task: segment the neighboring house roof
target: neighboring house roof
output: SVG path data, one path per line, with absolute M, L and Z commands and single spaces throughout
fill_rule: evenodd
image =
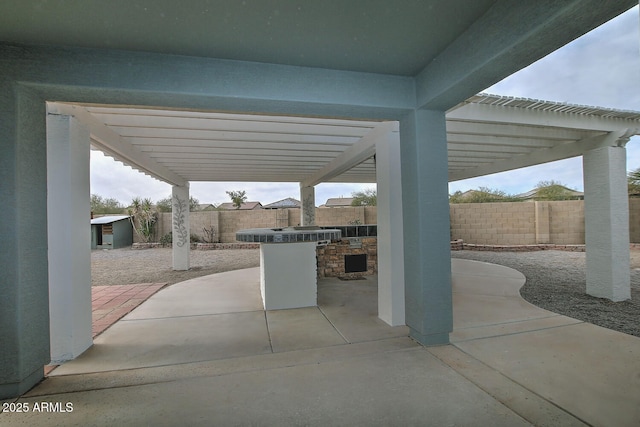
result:
M 126 215 L 112 215 L 110 216 L 105 216 L 91 219 L 91 223 L 92 225 L 97 224 L 107 224 L 127 219 L 130 217 Z
M 201 211 L 213 209 L 216 207 L 212 204 L 198 204 L 197 209 L 199 211 Z
M 515 197 L 523 199 L 533 199 L 535 198 L 537 194 L 539 189 L 536 188 L 521 194 L 516 195 Z M 583 198 L 584 197 L 584 193 L 579 191 L 573 190 L 564 186 L 559 186 L 564 189 L 567 194 L 571 196 Z
M 460 198 L 464 199 L 469 198 L 479 193 L 483 193 L 481 191 L 471 189 L 473 190 L 468 190 L 460 194 L 459 197 Z
M 323 206 L 324 207 L 350 207 L 354 198 L 345 198 L 341 197 L 339 198 L 329 198 Z
M 279 201 L 274 202 L 263 206 L 263 209 L 277 209 L 296 208 L 300 208 L 301 202 L 293 198 L 286 198 Z
M 256 201 L 252 202 L 249 202 L 243 203 L 239 209 L 238 209 L 234 206 L 232 202 L 228 202 L 220 204 L 217 208 L 224 210 L 248 210 L 261 209 L 263 205 L 259 202 L 254 202 Z

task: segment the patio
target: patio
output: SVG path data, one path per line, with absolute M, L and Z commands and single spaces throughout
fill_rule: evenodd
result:
M 196 424 L 361 425 L 417 424 L 446 425 L 638 425 L 640 416 L 637 398 L 640 394 L 640 339 L 543 310 L 522 301 L 517 290 L 525 283 L 522 274 L 506 267 L 455 258 L 452 262 L 454 325 L 450 346 L 422 347 L 409 338 L 407 327 L 390 327 L 377 317 L 377 288 L 375 278 L 351 281 L 321 279 L 318 290 L 319 307 L 264 312 L 260 298 L 258 268 L 240 270 L 193 279 L 163 289 L 94 340 L 94 346 L 78 358 L 56 369 L 47 379 L 17 402 L 72 402 L 74 412 L 1 414 L 2 425 L 127 424 L 143 421 L 155 425 Z
M 544 161 L 583 155 L 586 199 L 596 202 L 584 212 L 588 242 L 596 251 L 587 250 L 587 293 L 617 301 L 629 299 L 627 217 L 603 212 L 626 212 L 625 144 L 639 129 L 637 113 L 627 116 L 576 106 L 544 105 L 526 100 L 485 97 L 464 105 L 475 94 L 637 5 L 637 1 L 566 0 L 561 2 L 467 1 L 424 1 L 397 8 L 384 1 L 336 2 L 330 6 L 300 7 L 289 1 L 274 1 L 257 8 L 245 2 L 186 2 L 138 0 L 133 7 L 113 7 L 97 2 L 66 2 L 62 8 L 47 2 L 25 0 L 4 8 L 0 28 L 0 87 L 3 189 L 0 198 L 6 208 L 2 231 L 2 284 L 0 350 L 0 397 L 15 398 L 42 381 L 45 363 L 74 359 L 92 345 L 89 253 L 90 229 L 83 225 L 89 216 L 89 151 L 92 144 L 139 170 L 171 184 L 175 215 L 173 269 L 189 270 L 189 216 L 184 212 L 191 182 L 215 180 L 207 171 L 221 171 L 225 165 L 238 174 L 224 174 L 225 181 L 300 182 L 301 225 L 313 225 L 314 186 L 322 181 L 377 182 L 379 239 L 378 317 L 390 325 L 407 325 L 411 337 L 426 346 L 449 344 L 453 315 L 449 255 L 450 232 L 447 181 L 524 166 L 522 160 Z M 449 112 L 458 123 L 482 119 L 506 124 L 499 134 L 490 130 L 490 147 L 482 146 L 482 128 L 456 123 L 457 136 L 449 141 Z M 128 109 L 126 122 L 98 121 L 86 108 Z M 215 112 L 226 115 L 213 128 L 201 121 Z M 143 147 L 137 137 L 154 137 L 154 145 Z M 283 145 L 283 133 L 300 146 Z M 316 135 L 311 148 L 305 142 L 304 135 Z M 448 148 L 457 149 L 456 161 L 450 161 Z M 68 250 L 50 251 L 62 241 Z M 248 150 L 241 154 L 229 149 L 242 146 Z M 359 181 L 350 171 L 365 171 Z M 359 399 L 376 390 L 369 386 Z M 551 131 L 553 141 L 540 141 Z M 521 124 L 529 129 L 525 134 L 517 131 Z M 438 399 L 419 396 L 435 405 Z M 247 129 L 257 138 L 245 138 Z

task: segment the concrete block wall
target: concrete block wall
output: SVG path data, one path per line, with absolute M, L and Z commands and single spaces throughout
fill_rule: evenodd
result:
M 344 225 L 351 224 L 358 220 L 361 224 L 368 224 L 366 214 L 366 207 L 338 207 L 336 208 L 320 208 L 316 209 L 316 224 L 319 226 Z
M 536 244 L 535 214 L 534 203 L 514 202 L 512 203 L 454 204 L 450 205 L 452 240 L 461 239 L 465 242 L 472 243 L 515 245 Z
M 377 224 L 377 207 L 375 206 L 366 206 L 367 207 L 364 207 L 365 223 L 364 221 L 363 224 Z
M 277 210 L 268 210 L 259 209 L 248 211 L 219 211 L 220 216 L 219 227 L 220 242 L 236 242 L 235 235 L 237 230 L 255 228 L 273 228 L 278 227 L 278 221 Z
M 640 243 L 640 198 L 629 198 L 629 205 L 630 237 L 630 241 L 633 243 Z
M 503 245 L 530 245 L 537 244 L 580 245 L 584 244 L 584 201 L 554 201 L 550 202 L 529 202 L 466 204 L 450 204 L 451 222 L 451 240 L 461 239 L 468 244 Z M 241 229 L 252 228 L 296 226 L 300 224 L 300 209 L 287 209 L 282 210 L 228 211 L 214 211 L 192 212 L 190 218 L 191 232 L 203 237 L 202 227 L 216 227 L 220 243 L 235 243 L 235 232 Z M 320 226 L 346 225 L 357 220 L 362 224 L 377 224 L 377 208 L 373 207 L 317 208 L 316 213 L 316 224 Z M 640 198 L 631 198 L 629 202 L 630 212 L 630 243 L 640 243 Z M 171 213 L 163 213 L 159 215 L 156 234 L 156 240 L 171 231 Z M 139 242 L 138 238 L 134 234 L 134 241 Z
M 202 211 L 200 212 L 190 212 L 190 233 L 195 234 L 201 237 L 204 237 L 203 227 L 209 228 L 214 227 L 218 234 L 220 228 L 219 223 L 220 211 Z M 155 228 L 156 241 L 172 231 L 172 216 L 170 212 L 168 213 L 159 213 L 157 222 Z M 139 240 L 134 237 L 134 242 L 138 242 Z
M 564 245 L 585 244 L 585 238 L 584 201 L 576 200 L 578 201 L 554 201 L 548 202 L 550 215 L 550 232 L 551 238 L 549 243 Z

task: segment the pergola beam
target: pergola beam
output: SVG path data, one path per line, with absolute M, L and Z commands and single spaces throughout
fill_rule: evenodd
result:
M 301 182 L 301 187 L 312 187 L 322 182 L 328 181 L 340 175 L 367 160 L 375 155 L 376 145 L 376 141 L 380 138 L 384 137 L 394 130 L 397 131 L 397 123 L 393 122 L 382 122 L 374 128 L 357 142 L 347 149 L 339 156 L 320 170 Z
M 521 137 L 508 137 L 488 135 L 462 135 L 458 134 L 448 136 L 448 143 L 452 143 L 467 144 L 471 146 L 475 145 L 507 147 L 527 147 L 532 149 L 539 148 L 549 148 L 555 145 L 557 145 L 558 141 L 550 140 Z
M 144 173 L 173 185 L 184 186 L 189 182 L 184 178 L 158 163 L 146 154 L 141 152 L 123 140 L 120 135 L 98 120 L 82 107 L 69 104 L 53 103 L 48 103 L 48 114 L 55 114 L 66 115 L 75 117 L 89 128 L 91 136 L 92 145 L 119 160 Z
M 588 151 L 601 147 L 618 145 L 618 140 L 624 139 L 639 132 L 639 129 L 630 129 L 626 128 L 621 130 L 615 131 L 570 143 L 560 144 L 548 149 L 538 150 L 528 154 L 515 156 L 508 159 L 495 162 L 474 168 L 452 173 L 449 174 L 449 180 L 453 181 L 521 168 L 579 156 Z
M 538 126 L 542 128 L 565 128 L 586 131 L 598 131 L 607 132 L 629 127 L 630 120 L 614 119 L 585 114 L 565 113 L 554 111 L 547 111 L 530 108 L 518 108 L 476 103 L 468 103 L 446 113 L 449 119 L 475 121 L 494 123 L 498 127 L 503 124 L 526 126 Z
M 494 121 L 488 123 L 476 121 L 472 118 L 454 119 L 453 109 L 447 113 L 447 120 L 446 124 L 447 128 L 448 139 L 455 135 L 492 135 L 498 137 L 530 138 L 535 139 L 558 140 L 575 140 L 583 138 L 587 134 L 584 130 L 536 126 L 534 125 L 526 126 L 519 124 L 513 124 L 497 123 Z M 463 106 L 455 108 L 458 109 Z

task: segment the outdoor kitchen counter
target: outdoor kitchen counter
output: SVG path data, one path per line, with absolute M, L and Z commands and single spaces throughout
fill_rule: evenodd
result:
M 341 231 L 337 229 L 322 229 L 318 227 L 288 227 L 286 228 L 267 228 L 245 229 L 236 232 L 236 240 L 243 242 L 270 243 L 285 243 L 308 242 L 313 242 L 331 240 L 339 240 L 341 237 Z
M 341 239 L 341 231 L 336 229 L 320 229 L 316 227 L 293 227 L 289 228 L 267 228 L 239 230 L 236 234 L 236 240 L 243 242 L 260 242 L 260 286 L 263 303 L 265 310 L 285 309 L 317 306 L 317 273 L 316 248 L 319 243 Z

